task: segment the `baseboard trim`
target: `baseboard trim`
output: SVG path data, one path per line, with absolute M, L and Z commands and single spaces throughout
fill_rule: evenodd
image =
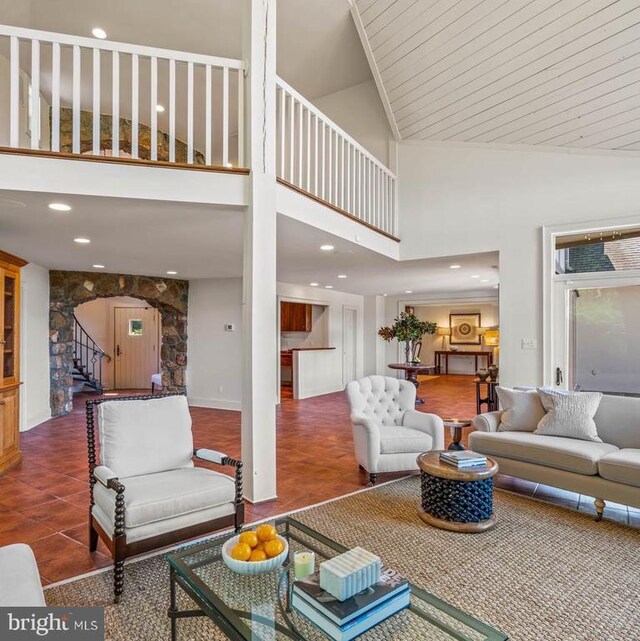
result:
M 213 399 L 193 397 L 188 396 L 188 402 L 189 406 L 234 411 L 241 411 L 241 402 L 221 399 Z
M 25 417 L 25 424 L 24 429 L 21 430 L 23 433 L 43 423 L 52 418 L 50 408 L 33 417 Z

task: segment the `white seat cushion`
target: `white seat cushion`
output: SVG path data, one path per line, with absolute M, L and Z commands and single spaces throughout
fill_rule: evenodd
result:
M 609 480 L 633 486 L 640 487 L 640 449 L 626 448 L 628 449 L 621 449 L 600 459 L 598 466 L 599 472 L 601 476 Z
M 234 480 L 228 476 L 202 468 L 184 468 L 171 471 L 129 478 L 123 481 L 125 488 L 125 524 L 127 528 L 134 528 L 233 502 L 235 497 L 235 489 Z M 115 492 L 98 483 L 94 487 L 94 499 L 96 504 L 105 515 L 113 522 L 115 507 Z
M 433 441 L 431 436 L 419 430 L 409 428 L 400 426 L 380 426 L 380 454 L 419 453 L 431 450 Z
M 523 461 L 586 475 L 598 475 L 598 463 L 601 458 L 619 450 L 616 446 L 604 443 L 600 443 L 562 437 L 538 435 L 533 433 L 521 432 L 495 432 L 491 433 L 477 431 L 471 433 L 469 437 L 470 448 L 479 453 Z
M 99 432 L 101 449 L 101 462 L 108 467 L 121 479 L 193 466 L 193 441 L 191 429 L 191 419 L 186 397 L 180 396 L 160 397 L 148 400 L 116 400 L 103 402 L 98 407 Z
M 41 607 L 46 606 L 39 573 L 33 552 L 28 545 L 20 543 L 5 546 L 0 549 L 0 607 Z

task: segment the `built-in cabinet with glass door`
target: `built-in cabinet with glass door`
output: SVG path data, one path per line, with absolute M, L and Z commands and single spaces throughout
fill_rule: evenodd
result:
M 0 409 L 0 475 L 20 462 L 21 458 L 19 443 L 19 389 L 20 383 L 19 364 L 20 330 L 20 270 L 27 262 L 0 250 Z

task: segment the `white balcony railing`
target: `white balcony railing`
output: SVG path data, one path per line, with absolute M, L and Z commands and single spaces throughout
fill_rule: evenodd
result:
M 350 215 L 370 226 L 396 238 L 398 232 L 397 209 L 397 179 L 393 173 L 337 125 L 279 77 L 277 83 L 277 174 L 280 179 Z
M 107 155 L 215 166 L 243 166 L 243 84 L 240 80 L 245 66 L 242 61 L 0 25 L 0 114 L 5 114 L 0 123 L 0 145 L 80 154 Z

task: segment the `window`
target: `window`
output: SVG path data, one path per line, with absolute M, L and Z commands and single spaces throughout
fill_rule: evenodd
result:
M 141 319 L 129 319 L 129 336 L 143 336 L 143 324 Z
M 560 237 L 556 244 L 556 273 L 561 274 L 623 271 L 640 270 L 640 230 L 635 230 L 599 232 L 591 234 L 583 234 L 570 237 Z

